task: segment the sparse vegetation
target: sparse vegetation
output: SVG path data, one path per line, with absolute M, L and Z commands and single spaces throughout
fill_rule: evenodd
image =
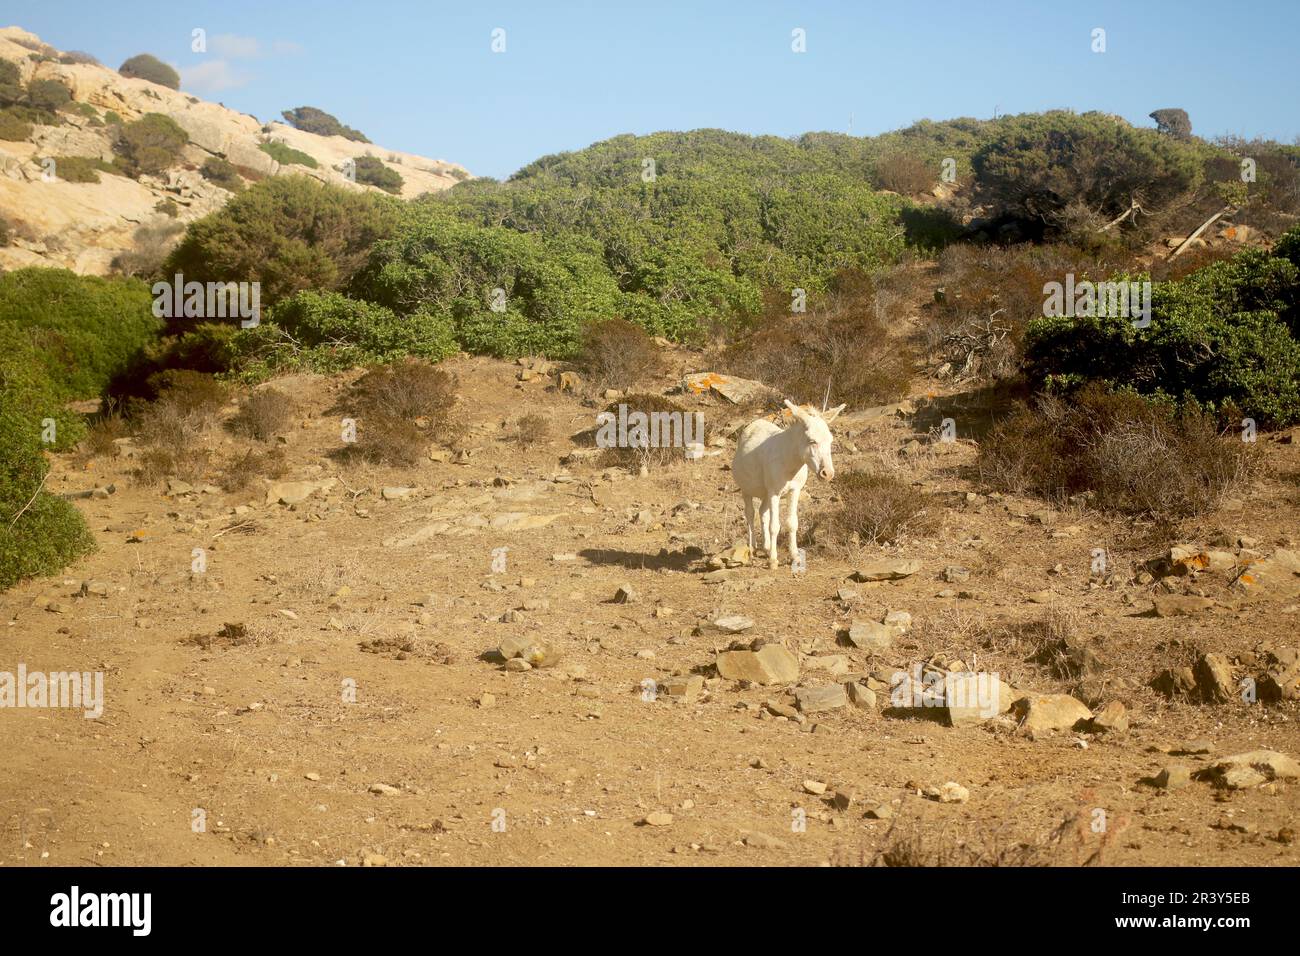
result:
M 265 388 L 253 392 L 242 401 L 238 413 L 231 422 L 231 428 L 234 432 L 262 441 L 268 441 L 287 428 L 292 420 L 296 407 L 296 402 L 281 390 Z
M 100 173 L 104 172 L 120 176 L 121 171 L 110 163 L 95 157 L 73 156 L 54 157 L 54 175 L 61 180 L 74 183 L 100 183 Z
M 852 471 L 837 476 L 835 483 L 836 503 L 811 521 L 809 533 L 820 544 L 824 543 L 843 548 L 853 548 L 874 544 L 896 543 L 904 534 L 922 532 L 931 528 L 938 503 L 932 496 L 919 491 L 895 475 L 880 471 Z
M 459 439 L 464 429 L 456 410 L 456 378 L 421 359 L 409 359 L 376 368 L 362 376 L 353 386 L 346 406 L 358 423 L 357 453 L 372 461 L 410 465 L 422 458 L 431 443 L 448 445 Z
M 319 163 L 310 155 L 278 141 L 271 141 L 259 144 L 259 149 L 268 154 L 271 158 L 284 165 L 300 165 L 314 169 L 319 167 Z
M 27 90 L 27 102 L 33 109 L 54 113 L 68 105 L 71 101 L 71 93 L 67 86 L 57 80 L 49 79 L 37 79 L 29 83 Z

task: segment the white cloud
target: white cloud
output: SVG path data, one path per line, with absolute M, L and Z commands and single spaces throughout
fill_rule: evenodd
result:
M 182 85 L 185 89 L 211 93 L 246 85 L 249 80 L 249 75 L 235 69 L 226 59 L 215 59 L 206 61 L 194 67 L 185 67 L 181 69 Z
M 213 53 L 219 57 L 233 59 L 246 59 L 258 57 L 261 53 L 260 42 L 254 37 L 246 37 L 233 34 L 219 34 L 210 38 L 209 44 Z

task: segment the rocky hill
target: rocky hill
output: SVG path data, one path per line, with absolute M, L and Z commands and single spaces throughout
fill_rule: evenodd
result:
M 376 190 L 348 179 L 346 161 L 370 154 L 402 177 L 402 198 L 445 189 L 470 176 L 462 166 L 334 136 L 319 136 L 277 122 L 263 123 L 257 118 L 141 79 L 128 78 L 101 64 L 59 62 L 59 52 L 19 27 L 0 28 L 0 56 L 18 65 L 24 87 L 42 78 L 56 80 L 71 90 L 72 102 L 59 113 L 60 125 L 35 125 L 27 140 L 0 140 L 0 215 L 9 222 L 9 244 L 0 246 L 0 270 L 31 266 L 63 266 L 84 274 L 106 274 L 116 256 L 135 247 L 137 230 L 151 224 L 186 223 L 222 206 L 232 193 L 201 175 L 200 166 L 212 156 L 227 160 L 248 181 L 272 175 L 301 174 L 352 189 Z M 99 175 L 99 183 L 50 178 L 42 161 L 47 157 L 84 157 L 112 161 L 112 136 L 117 117 L 128 123 L 148 113 L 166 114 L 190 137 L 177 165 L 156 176 Z M 278 142 L 310 156 L 319 165 L 281 164 L 260 147 Z

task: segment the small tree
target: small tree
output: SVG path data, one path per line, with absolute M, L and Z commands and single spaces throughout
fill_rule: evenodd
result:
M 121 167 L 134 178 L 144 174 L 156 174 L 173 164 L 188 141 L 188 137 L 184 130 L 169 117 L 155 113 L 150 113 L 124 126 L 115 146 L 120 158 Z
M 17 65 L 8 59 L 0 58 L 0 106 L 11 105 L 20 102 L 23 97 L 21 74 Z
M 1155 120 L 1159 131 L 1179 139 L 1190 139 L 1192 131 L 1192 126 L 1186 111 L 1180 108 L 1168 108 L 1157 110 L 1148 115 Z
M 33 108 L 50 112 L 56 112 L 71 101 L 71 91 L 63 84 L 53 79 L 38 79 L 29 84 L 27 93 L 28 101 Z
M 324 136 L 337 135 L 358 142 L 367 143 L 371 142 L 364 134 L 343 124 L 333 115 L 314 107 L 304 106 L 295 109 L 282 111 L 282 115 L 288 123 L 298 129 Z
M 180 76 L 172 67 L 150 54 L 142 53 L 128 59 L 121 66 L 118 72 L 125 77 L 142 79 L 175 90 L 180 89 Z
M 216 156 L 207 158 L 203 164 L 200 171 L 204 178 L 223 188 L 233 192 L 238 192 L 244 188 L 244 183 L 236 167 L 225 159 Z

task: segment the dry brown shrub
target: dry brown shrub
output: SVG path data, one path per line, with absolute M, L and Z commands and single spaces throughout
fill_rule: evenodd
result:
M 663 363 L 659 348 L 650 336 L 640 327 L 629 321 L 616 318 L 590 324 L 584 331 L 582 348 L 575 363 L 598 393 L 610 388 L 627 391 L 662 372 Z
M 551 430 L 550 421 L 545 416 L 535 413 L 528 413 L 516 420 L 510 434 L 510 440 L 521 447 L 526 449 L 545 442 L 550 438 Z
M 769 297 L 768 311 L 756 329 L 727 348 L 720 357 L 724 372 L 759 380 L 797 403 L 817 405 L 847 403 L 851 409 L 894 401 L 907 394 L 914 365 L 907 345 L 897 336 L 891 337 L 891 327 L 899 325 L 900 315 L 882 308 L 873 282 L 861 272 L 841 272 L 830 291 L 805 314 L 789 314 L 789 298 Z
M 937 170 L 933 168 L 920 157 L 907 153 L 896 152 L 885 155 L 877 161 L 872 178 L 873 184 L 878 188 L 892 191 L 907 196 L 928 192 L 933 188 L 937 180 Z
M 1260 466 L 1256 447 L 1219 434 L 1211 417 L 1191 406 L 1176 412 L 1170 405 L 1150 401 L 1130 392 L 1110 391 L 1096 384 L 1087 386 L 1070 399 L 1043 395 L 1034 406 L 1022 405 L 1010 417 L 997 424 L 982 443 L 978 464 L 983 482 L 1004 491 L 1034 494 L 1060 504 L 1073 495 L 1087 493 L 1093 507 L 1129 514 L 1174 519 L 1210 512 L 1255 474 Z
M 235 433 L 245 435 L 260 441 L 267 441 L 286 429 L 292 420 L 298 404 L 289 396 L 279 390 L 267 388 L 257 391 L 244 399 L 237 414 L 229 425 Z
M 911 484 L 885 472 L 846 472 L 834 480 L 836 498 L 834 506 L 815 516 L 810 525 L 810 533 L 818 542 L 840 547 L 848 547 L 896 542 L 904 533 L 925 533 L 933 528 L 938 501 L 934 496 L 917 490 Z
M 430 442 L 451 446 L 463 436 L 465 427 L 458 414 L 455 376 L 420 359 L 407 359 L 400 362 L 378 367 L 364 374 L 351 389 L 347 406 L 359 422 L 356 453 L 372 461 L 410 465 L 421 459 Z
M 288 466 L 283 449 L 276 447 L 267 450 L 249 449 L 245 453 L 226 462 L 220 473 L 217 483 L 225 492 L 233 492 L 243 490 L 251 485 L 256 478 L 280 479 L 286 474 Z
M 605 448 L 597 463 L 605 467 L 618 466 L 638 470 L 642 467 L 663 467 L 687 460 L 684 442 L 688 416 L 694 414 L 667 397 L 650 394 L 630 394 L 608 405 L 604 412 L 614 416 L 616 429 L 620 405 L 625 406 L 627 417 L 637 412 L 645 414 L 648 420 L 653 413 L 666 413 L 672 418 L 660 420 L 663 424 L 656 434 L 647 435 L 645 443 Z M 708 429 L 707 415 L 703 415 L 701 429 L 692 425 L 692 442 L 707 443 Z M 594 443 L 598 440 L 599 428 L 590 433 Z M 629 443 L 634 439 L 629 426 Z

